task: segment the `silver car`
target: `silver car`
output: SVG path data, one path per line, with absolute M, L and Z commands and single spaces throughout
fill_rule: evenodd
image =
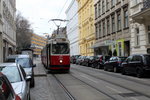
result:
M 0 63 L 0 72 L 1 72 L 6 75 L 6 76 L 11 83 L 12 86 L 15 92 L 19 97 L 20 95 L 21 100 L 30 100 L 30 89 L 29 85 L 30 87 L 28 80 L 29 82 L 30 77 L 28 76 L 26 76 L 26 74 L 24 70 L 19 64 L 13 63 Z

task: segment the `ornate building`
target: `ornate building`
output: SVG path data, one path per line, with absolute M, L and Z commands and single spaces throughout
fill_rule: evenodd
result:
M 80 54 L 83 55 L 90 56 L 94 55 L 94 50 L 89 48 L 95 43 L 95 31 L 94 24 L 95 22 L 94 17 L 95 19 L 94 14 L 94 0 L 77 0 L 78 4 L 78 15 L 79 23 L 78 21 L 79 25 L 79 38 Z
M 130 34 L 129 19 L 130 11 L 129 6 L 130 8 L 129 1 L 130 0 L 95 0 L 95 18 L 96 42 L 92 47 L 94 50 L 96 55 L 111 55 L 113 54 L 115 56 L 129 56 L 130 54 Z
M 16 26 L 15 28 L 16 24 L 15 26 L 16 12 L 16 0 L 0 0 L 0 4 L 2 8 L 3 9 L 0 9 L 1 10 L 3 11 L 1 11 L 2 17 L 2 24 L 3 22 L 2 26 L 3 25 L 2 32 L 2 36 L 3 42 L 2 40 L 3 44 L 2 42 L 3 52 L 3 60 L 5 60 L 5 58 L 9 55 L 14 53 L 15 52 L 16 44 Z M 2 53 L 1 51 L 0 53 Z
M 131 31 L 131 49 L 132 47 L 131 52 L 133 54 L 144 54 L 149 53 L 150 55 L 150 17 L 149 19 L 150 13 L 150 0 L 131 0 L 130 3 L 131 7 L 130 5 L 131 13 L 131 20 L 130 18 L 131 24 L 130 23 Z

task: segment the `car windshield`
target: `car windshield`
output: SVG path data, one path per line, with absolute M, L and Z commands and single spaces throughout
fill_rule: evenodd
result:
M 20 74 L 18 68 L 15 66 L 8 66 L 10 67 L 6 66 L 0 66 L 0 72 L 4 73 L 7 77 L 10 82 L 12 83 L 16 82 L 20 82 L 21 80 Z
M 69 47 L 67 43 L 56 43 L 58 44 L 53 44 L 52 47 L 52 54 L 69 54 Z
M 30 58 L 17 58 L 16 62 L 22 66 L 23 68 L 27 68 L 32 67 L 32 62 Z
M 149 66 L 150 62 L 150 55 L 145 55 L 146 64 L 148 64 Z

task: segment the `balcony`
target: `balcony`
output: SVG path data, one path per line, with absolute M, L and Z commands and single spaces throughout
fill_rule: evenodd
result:
M 140 12 L 137 13 L 131 16 L 135 23 L 136 22 L 140 24 L 144 24 L 145 22 L 149 22 L 150 21 L 149 16 L 150 18 L 150 0 L 145 0 L 141 3 L 141 7 L 142 7 Z
M 150 8 L 150 0 L 144 0 L 143 2 L 143 6 L 142 11 L 147 9 Z

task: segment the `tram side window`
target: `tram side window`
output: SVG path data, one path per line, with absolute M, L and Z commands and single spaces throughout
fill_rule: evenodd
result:
M 69 52 L 69 48 L 68 44 L 60 43 L 62 44 L 53 44 L 52 49 L 52 53 L 55 54 L 68 54 Z

